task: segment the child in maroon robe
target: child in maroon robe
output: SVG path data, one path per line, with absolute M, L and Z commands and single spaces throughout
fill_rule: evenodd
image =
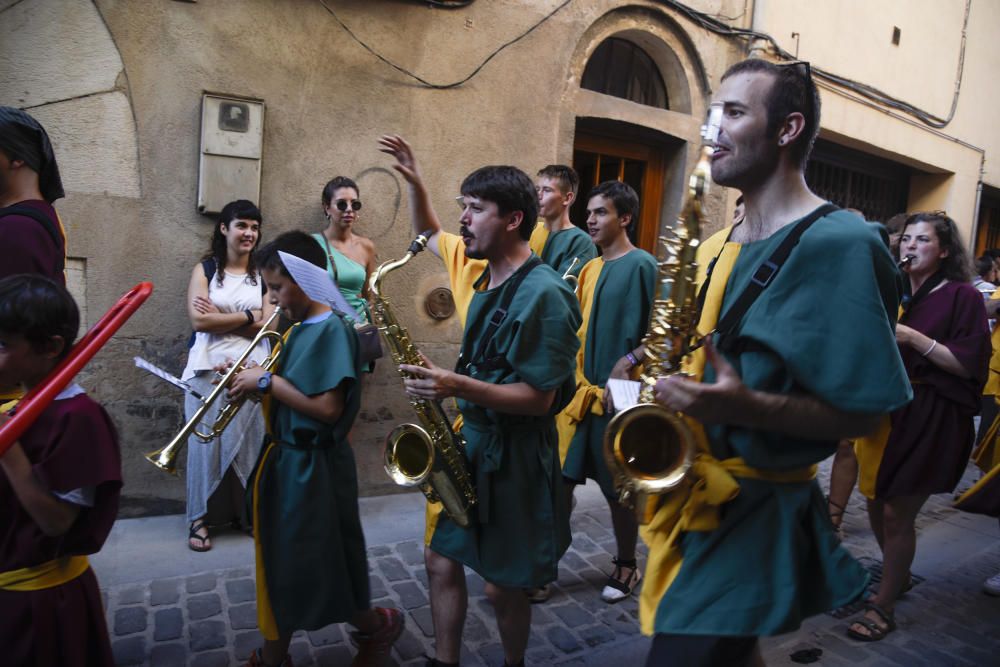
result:
M 114 665 L 97 581 L 85 556 L 99 551 L 115 520 L 121 484 L 120 455 L 115 430 L 106 412 L 75 384 L 61 393 L 0 460 L 0 662 L 13 665 L 76 667 Z M 67 353 L 80 325 L 77 306 L 65 288 L 39 275 L 17 275 L 0 280 L 0 384 L 22 383 L 27 390 L 41 381 Z M 0 424 L 9 418 L 0 414 Z

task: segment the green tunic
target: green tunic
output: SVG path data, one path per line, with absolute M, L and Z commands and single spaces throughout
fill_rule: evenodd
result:
M 570 543 L 568 514 L 559 466 L 554 416 L 570 393 L 578 344 L 575 334 L 581 320 L 575 295 L 556 272 L 546 265 L 537 265 L 522 282 L 482 359 L 488 360 L 469 369 L 472 378 L 496 384 L 525 382 L 540 391 L 557 390 L 556 400 L 549 414 L 541 417 L 502 414 L 459 400 L 470 468 L 477 487 L 479 503 L 470 528 L 462 529 L 442 513 L 429 546 L 436 552 L 467 565 L 492 584 L 524 588 L 540 586 L 556 579 L 558 561 Z M 463 345 L 470 357 L 478 347 L 491 317 L 513 282 L 510 278 L 497 288 L 475 292 L 469 307 Z M 488 270 L 476 284 L 487 284 Z
M 911 392 L 895 343 L 893 330 L 899 295 L 899 276 L 879 230 L 842 210 L 822 218 L 807 231 L 783 267 L 746 314 L 737 336 L 751 343 L 743 351 L 723 353 L 748 387 L 775 393 L 812 395 L 843 411 L 885 415 L 910 400 Z M 657 633 L 760 636 L 794 631 L 804 618 L 847 604 L 862 594 L 869 578 L 864 569 L 838 544 L 829 521 L 826 504 L 816 482 L 777 483 L 739 477 L 740 493 L 723 508 L 720 527 L 712 532 L 690 532 L 683 535 L 681 569 L 657 605 L 654 624 Z M 740 455 L 754 469 L 789 470 L 816 463 L 835 453 L 836 441 L 798 438 L 779 433 L 724 425 L 706 427 L 713 456 L 719 459 Z M 767 239 L 743 245 L 728 282 L 722 309 L 723 314 L 793 226 L 789 225 Z M 708 366 L 703 381 L 714 382 L 715 372 Z
M 592 259 L 597 258 L 597 249 L 589 235 L 578 227 L 574 226 L 548 235 L 543 249 L 540 255 L 543 262 L 554 269 L 561 276 L 568 270 L 574 258 L 580 258 L 578 262 L 570 273 L 574 276 L 578 276 L 583 266 Z
M 580 295 L 581 303 L 588 300 L 592 303 L 584 348 L 582 372 L 588 383 L 603 388 L 615 363 L 628 352 L 638 347 L 648 328 L 650 309 L 656 289 L 657 263 L 652 255 L 640 249 L 635 249 L 624 255 L 611 261 L 605 261 L 596 282 L 581 283 L 580 290 L 588 289 L 593 293 Z M 617 499 L 612 477 L 603 458 L 603 436 L 611 416 L 589 413 L 578 423 L 563 465 L 563 473 L 567 478 L 582 483 L 588 478 L 597 480 L 606 498 Z
M 357 477 L 353 453 L 346 439 L 359 408 L 360 396 L 356 358 L 357 336 L 339 315 L 331 314 L 324 319 L 304 321 L 290 332 L 280 358 L 277 374 L 310 397 L 342 386 L 344 394 L 344 413 L 335 424 L 321 423 L 274 400 L 271 421 L 271 433 L 276 444 L 258 465 L 255 477 L 258 481 L 258 516 L 257 537 L 260 541 L 268 593 L 277 624 L 282 633 L 301 629 L 310 630 L 349 620 L 357 611 L 369 608 L 368 566 L 359 514 Z

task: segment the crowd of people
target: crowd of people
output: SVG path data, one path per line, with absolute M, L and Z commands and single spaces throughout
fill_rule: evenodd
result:
M 916 543 L 914 521 L 930 494 L 954 492 L 975 443 L 974 417 L 981 412 L 979 464 L 991 468 L 1000 364 L 992 361 L 991 329 L 1000 301 L 996 286 L 999 252 L 972 263 L 955 222 L 942 211 L 898 215 L 886 227 L 824 201 L 806 186 L 804 169 L 819 128 L 820 102 L 807 66 L 749 59 L 726 71 L 712 103 L 722 110 L 711 152 L 711 179 L 742 194 L 731 224 L 696 245 L 698 296 L 691 312 L 666 314 L 664 286 L 696 270 L 656 258 L 630 241 L 641 205 L 634 189 L 619 181 L 600 182 L 587 191 L 585 231 L 568 216 L 582 184 L 568 165 L 547 165 L 532 178 L 514 166 L 485 166 L 460 183 L 458 234 L 447 232 L 433 205 L 412 146 L 398 135 L 378 140 L 409 189 L 413 231 L 443 263 L 464 334 L 454 368 L 421 355 L 421 364 L 400 364 L 404 391 L 420 401 L 456 400 L 463 451 L 459 452 L 477 498 L 466 520 L 428 502 L 424 550 L 435 642 L 429 667 L 458 665 L 468 604 L 466 567 L 480 574 L 495 615 L 506 665 L 524 665 L 534 603 L 543 603 L 571 538 L 573 487 L 594 479 L 607 501 L 617 547 L 600 597 L 610 605 L 639 593 L 641 629 L 653 637 L 647 665 L 763 665 L 758 637 L 795 631 L 805 618 L 858 601 L 868 590 L 870 575 L 842 546 L 837 530 L 856 480 L 883 557 L 883 578 L 844 632 L 857 641 L 878 641 L 893 631 L 895 603 L 909 588 Z M 327 182 L 319 199 L 328 224 L 320 233 L 286 232 L 262 246 L 263 213 L 246 199 L 226 204 L 214 226 L 208 250 L 191 271 L 186 306 L 193 331 L 182 379 L 191 387 L 184 409 L 190 418 L 217 380 L 280 309 L 288 326 L 276 367 L 260 366 L 271 345 L 261 340 L 227 388 L 229 400 L 252 398 L 219 437 L 187 446 L 188 548 L 211 550 L 210 527 L 230 524 L 251 532 L 255 550 L 258 624 L 263 640 L 247 665 L 291 666 L 288 648 L 293 632 L 349 622 L 358 665 L 384 665 L 406 619 L 398 609 L 372 607 L 354 456 L 348 438 L 362 400 L 362 377 L 373 368 L 360 354 L 357 327 L 373 321 L 367 284 L 376 266 L 376 245 L 356 230 L 362 206 L 358 184 L 342 175 Z M 0 652 L 14 664 L 113 665 L 98 585 L 85 557 L 99 550 L 114 520 L 122 483 L 118 440 L 108 414 L 77 385 L 70 385 L 0 460 Z M 65 286 L 65 233 L 51 202 L 63 195 L 57 165 L 45 131 L 25 112 L 0 106 L 0 400 L 14 404 L 70 352 L 80 315 Z M 659 362 L 647 336 L 656 312 L 696 324 L 697 342 L 679 370 L 649 380 L 652 402 L 687 425 L 697 444 L 687 476 L 671 492 L 637 508 L 621 503 L 620 481 L 606 454 L 605 433 L 617 409 L 608 381 L 635 380 Z M 342 310 L 303 291 L 292 257 L 326 272 L 348 306 Z M 815 482 L 817 463 L 835 455 L 829 496 Z M 639 536 L 650 550 L 644 570 L 635 556 Z

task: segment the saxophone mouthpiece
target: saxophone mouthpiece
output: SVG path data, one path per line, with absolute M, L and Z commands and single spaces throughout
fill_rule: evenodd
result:
M 411 243 L 408 252 L 415 255 L 425 249 L 430 235 L 428 232 L 423 232 L 416 237 Z
M 908 266 L 917 256 L 911 254 L 907 255 L 898 262 L 898 268 L 902 269 Z

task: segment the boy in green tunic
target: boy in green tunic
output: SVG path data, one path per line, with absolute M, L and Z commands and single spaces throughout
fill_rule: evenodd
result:
M 603 454 L 603 437 L 609 420 L 607 382 L 609 377 L 627 379 L 637 360 L 633 353 L 645 336 L 656 283 L 657 264 L 654 256 L 632 245 L 627 232 L 639 209 L 638 197 L 630 185 L 617 181 L 607 181 L 596 186 L 588 195 L 588 232 L 603 254 L 583 267 L 577 292 L 586 321 L 577 334 L 582 346 L 577 356 L 577 387 L 574 399 L 559 416 L 560 448 L 566 443 L 567 449 L 563 464 L 563 475 L 570 484 L 583 484 L 588 477 L 597 481 L 609 505 L 617 546 L 617 558 L 613 559 L 615 568 L 602 592 L 602 600 L 612 603 L 625 599 L 637 585 L 640 577 L 635 558 L 638 524 L 634 511 L 621 505 Z
M 561 276 L 567 275 L 578 276 L 584 265 L 597 256 L 597 248 L 588 234 L 572 223 L 569 213 L 578 193 L 579 177 L 573 168 L 567 165 L 553 164 L 540 169 L 536 177 L 536 190 L 538 194 L 540 220 L 533 231 L 529 242 L 543 262 L 550 266 Z
M 404 618 L 397 609 L 372 608 L 369 601 L 368 566 L 359 514 L 356 467 L 347 436 L 358 411 L 360 396 L 357 339 L 354 329 L 327 305 L 311 300 L 289 274 L 279 254 L 279 250 L 324 268 L 326 258 L 322 249 L 306 233 L 287 232 L 260 250 L 257 260 L 272 299 L 296 325 L 287 332 L 276 370 L 272 374 L 257 365 L 238 373 L 229 390 L 233 400 L 252 395 L 263 397 L 269 437 L 248 486 L 249 511 L 253 517 L 257 568 L 258 624 L 266 641 L 263 649 L 253 652 L 248 665 L 291 665 L 286 652 L 294 630 L 316 630 L 335 622 L 350 622 L 358 631 L 352 634 L 359 649 L 353 665 L 382 665 L 403 628 Z
M 697 485 L 686 484 L 664 498 L 650 524 L 640 531 L 650 550 L 639 608 L 644 632 L 655 634 L 647 665 L 761 664 L 757 636 L 793 631 L 807 617 L 846 604 L 864 593 L 868 575 L 836 541 L 812 466 L 835 452 L 837 441 L 873 432 L 882 417 L 909 400 L 910 391 L 894 341 L 893 327 L 898 298 L 898 277 L 886 244 L 874 228 L 851 214 L 836 212 L 820 217 L 805 231 L 777 273 L 768 278 L 767 261 L 798 223 L 825 204 L 805 185 L 804 167 L 819 126 L 819 100 L 806 63 L 781 66 L 754 58 L 732 66 L 723 76 L 714 104 L 722 106 L 721 127 L 712 157 L 712 180 L 744 192 L 745 221 L 702 245 L 719 253 L 699 253 L 699 265 L 715 260 L 698 328 L 702 333 L 713 330 L 753 277 L 767 285 L 733 328 L 704 348 L 705 370 L 700 382 L 676 374 L 656 382 L 655 399 L 668 409 L 682 412 L 706 425 L 707 443 L 691 470 Z
M 381 138 L 382 150 L 396 157 L 396 168 L 411 185 L 414 232 L 430 234 L 427 247 L 443 259 L 450 274 L 463 276 L 472 261 L 487 260 L 487 266 L 479 272 L 469 304 L 457 372 L 447 371 L 425 359 L 425 366 L 401 366 L 413 379 L 404 380 L 408 394 L 428 401 L 456 397 L 464 420 L 462 431 L 467 443 L 466 456 L 476 487 L 478 501 L 470 527 L 461 528 L 442 513 L 425 552 L 437 651 L 431 665 L 458 664 L 468 597 L 463 565 L 472 568 L 486 580 L 486 593 L 494 607 L 507 665 L 522 665 L 530 627 L 531 607 L 523 591 L 555 580 L 558 561 L 569 545 L 568 513 L 562 489 L 554 417 L 572 382 L 578 345 L 575 333 L 581 321 L 576 298 L 561 276 L 535 256 L 529 247 L 530 225 L 537 218 L 538 198 L 529 176 L 512 166 L 482 167 L 461 183 L 461 237 L 442 232 L 408 144 L 397 136 Z

